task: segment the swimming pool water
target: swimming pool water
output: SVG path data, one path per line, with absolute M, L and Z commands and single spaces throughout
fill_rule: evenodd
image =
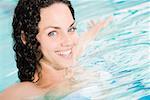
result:
M 81 35 L 83 31 L 87 31 L 87 22 L 92 19 L 95 20 L 100 20 L 112 15 L 114 20 L 104 29 L 97 35 L 96 39 L 90 42 L 88 47 L 83 55 L 78 59 L 80 63 L 84 66 L 97 68 L 101 70 L 106 71 L 112 74 L 113 78 L 108 80 L 109 86 L 102 89 L 109 90 L 109 94 L 104 95 L 100 95 L 100 99 L 109 100 L 146 100 L 150 99 L 150 36 L 149 32 L 150 28 L 150 6 L 149 8 L 150 2 L 147 0 L 79 0 L 71 0 L 75 9 L 76 14 L 76 18 L 78 26 L 78 31 Z M 17 0 L 1 0 L 0 3 L 0 92 L 4 89 L 17 81 L 18 81 L 17 75 L 17 71 L 14 58 L 14 53 L 12 49 L 11 28 L 11 24 L 14 7 L 15 7 Z M 83 98 L 79 100 L 84 100 Z

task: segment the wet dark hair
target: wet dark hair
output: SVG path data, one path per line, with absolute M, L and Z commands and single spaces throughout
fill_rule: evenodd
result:
M 73 9 L 70 1 L 66 0 L 19 0 L 19 1 L 15 9 L 12 26 L 13 26 L 13 30 L 12 35 L 14 42 L 14 46 L 13 48 L 15 52 L 17 68 L 18 68 L 18 76 L 21 82 L 28 81 L 29 81 L 33 82 L 34 78 L 35 71 L 38 70 L 38 74 L 40 74 L 41 68 L 39 61 L 42 57 L 42 54 L 39 48 L 40 43 L 37 41 L 36 36 L 38 34 L 39 30 L 38 24 L 40 21 L 40 9 L 43 8 L 47 7 L 55 3 L 62 3 L 68 6 L 72 14 L 74 20 L 75 20 L 74 11 L 74 9 Z M 25 39 L 25 43 L 23 42 L 21 37 L 23 36 L 24 34 Z

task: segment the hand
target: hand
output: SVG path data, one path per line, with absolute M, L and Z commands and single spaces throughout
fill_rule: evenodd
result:
M 105 20 L 100 21 L 97 23 L 93 20 L 90 21 L 88 25 L 88 27 L 91 29 L 87 32 L 83 33 L 83 36 L 82 34 L 81 39 L 88 40 L 89 39 L 90 40 L 94 38 L 95 38 L 96 34 L 103 29 L 112 21 L 112 17 L 111 16 L 109 17 Z
M 96 37 L 97 33 L 103 29 L 112 21 L 112 17 L 111 16 L 109 17 L 105 20 L 99 22 L 96 24 L 92 19 L 91 22 L 89 24 L 89 28 L 92 28 L 87 32 L 83 33 L 83 35 L 81 35 L 79 42 L 79 44 L 77 48 L 77 58 L 80 54 L 81 56 L 81 54 L 86 47 L 89 42 Z

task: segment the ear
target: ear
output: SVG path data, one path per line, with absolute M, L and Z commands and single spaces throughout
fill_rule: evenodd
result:
M 26 45 L 26 41 L 27 39 L 25 35 L 24 31 L 21 31 L 21 39 L 24 45 L 25 43 Z
M 39 42 L 39 34 L 38 35 L 37 33 L 36 38 Z

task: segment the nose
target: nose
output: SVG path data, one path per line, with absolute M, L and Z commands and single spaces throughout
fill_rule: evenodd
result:
M 73 45 L 73 41 L 71 37 L 68 33 L 64 33 L 66 34 L 63 34 L 62 39 L 61 46 L 65 47 L 69 47 Z

